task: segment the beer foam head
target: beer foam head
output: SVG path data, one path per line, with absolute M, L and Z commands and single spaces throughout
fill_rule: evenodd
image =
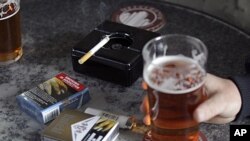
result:
M 204 82 L 205 74 L 206 74 L 204 69 L 195 61 L 190 58 L 189 58 L 182 56 L 164 56 L 155 59 L 149 64 L 145 65 L 143 75 L 144 79 L 150 87 L 158 91 L 165 92 L 163 93 L 178 94 L 187 93 L 195 90 L 199 88 Z

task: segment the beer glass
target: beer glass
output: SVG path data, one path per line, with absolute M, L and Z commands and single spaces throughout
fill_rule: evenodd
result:
M 151 40 L 144 46 L 142 54 L 144 59 L 143 78 L 147 85 L 147 93 L 149 101 L 151 124 L 151 141 L 198 141 L 199 137 L 199 125 L 193 118 L 193 112 L 198 105 L 206 99 L 205 91 L 203 86 L 206 73 L 205 69 L 205 65 L 208 53 L 206 47 L 203 42 L 196 38 L 191 36 L 175 34 L 168 35 L 162 35 Z
M 20 26 L 20 0 L 0 0 L 0 65 L 2 64 L 6 64 L 11 63 L 16 61 L 21 57 L 23 52 L 22 51 L 21 35 Z

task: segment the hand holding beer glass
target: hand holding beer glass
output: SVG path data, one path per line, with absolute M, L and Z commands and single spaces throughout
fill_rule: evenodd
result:
M 23 52 L 22 51 L 21 35 L 20 24 L 20 0 L 0 0 L 0 65 L 2 64 L 6 64 L 11 63 L 17 61 L 21 57 Z
M 143 51 L 144 66 L 143 73 L 143 78 L 147 85 L 147 92 L 149 101 L 151 125 L 151 141 L 199 141 L 199 124 L 193 119 L 193 113 L 196 107 L 206 99 L 204 84 L 206 74 L 205 65 L 208 55 L 206 46 L 197 38 L 185 35 L 173 34 L 157 37 L 151 40 L 144 46 Z

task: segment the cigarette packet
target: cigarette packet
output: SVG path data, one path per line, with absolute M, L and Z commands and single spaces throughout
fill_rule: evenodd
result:
M 90 99 L 89 91 L 87 87 L 86 87 L 82 84 L 76 81 L 64 73 L 60 73 L 48 80 L 21 94 L 16 97 L 21 110 L 23 111 L 35 119 L 40 123 L 44 124 L 56 118 L 60 113 L 62 111 L 66 108 L 73 109 L 80 108 L 83 104 L 87 103 Z
M 43 130 L 42 133 L 41 139 L 44 141 L 52 141 L 50 140 L 57 141 L 109 141 L 113 141 L 118 137 L 119 133 L 118 123 L 116 121 L 99 116 L 95 116 L 84 113 L 76 110 L 66 109 L 62 112 L 62 113 Z

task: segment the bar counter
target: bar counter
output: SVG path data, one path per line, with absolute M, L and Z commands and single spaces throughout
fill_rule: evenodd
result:
M 159 9 L 164 15 L 166 19 L 166 25 L 157 32 L 161 34 L 179 33 L 194 36 L 202 40 L 207 46 L 209 53 L 207 65 L 207 71 L 214 74 L 225 77 L 233 75 L 240 75 L 245 73 L 244 66 L 244 60 L 245 56 L 250 55 L 250 36 L 241 30 L 227 23 L 206 14 L 184 7 L 160 1 L 150 0 L 108 0 L 104 1 L 100 0 L 52 0 L 48 1 L 40 0 L 21 0 L 21 20 L 23 48 L 24 52 L 23 56 L 18 62 L 4 66 L 0 66 L 0 141 L 33 141 L 40 140 L 40 134 L 45 125 L 41 125 L 20 110 L 16 101 L 16 96 L 30 89 L 60 72 L 65 72 L 88 87 L 92 98 L 90 102 L 85 105 L 79 110 L 83 112 L 86 107 L 92 107 L 115 113 L 129 116 L 134 115 L 140 118 L 143 116 L 139 109 L 143 96 L 143 92 L 141 88 L 141 76 L 131 87 L 125 87 L 85 75 L 74 72 L 71 61 L 71 49 L 76 44 L 97 26 L 105 20 L 110 19 L 113 11 L 122 6 L 134 4 L 144 4 L 153 6 Z M 219 125 L 202 123 L 201 130 L 207 138 L 208 141 L 229 141 L 229 125 L 234 123 Z M 116 141 L 141 141 L 143 135 L 121 130 L 119 136 Z M 237 124 L 250 124 L 249 119 Z

